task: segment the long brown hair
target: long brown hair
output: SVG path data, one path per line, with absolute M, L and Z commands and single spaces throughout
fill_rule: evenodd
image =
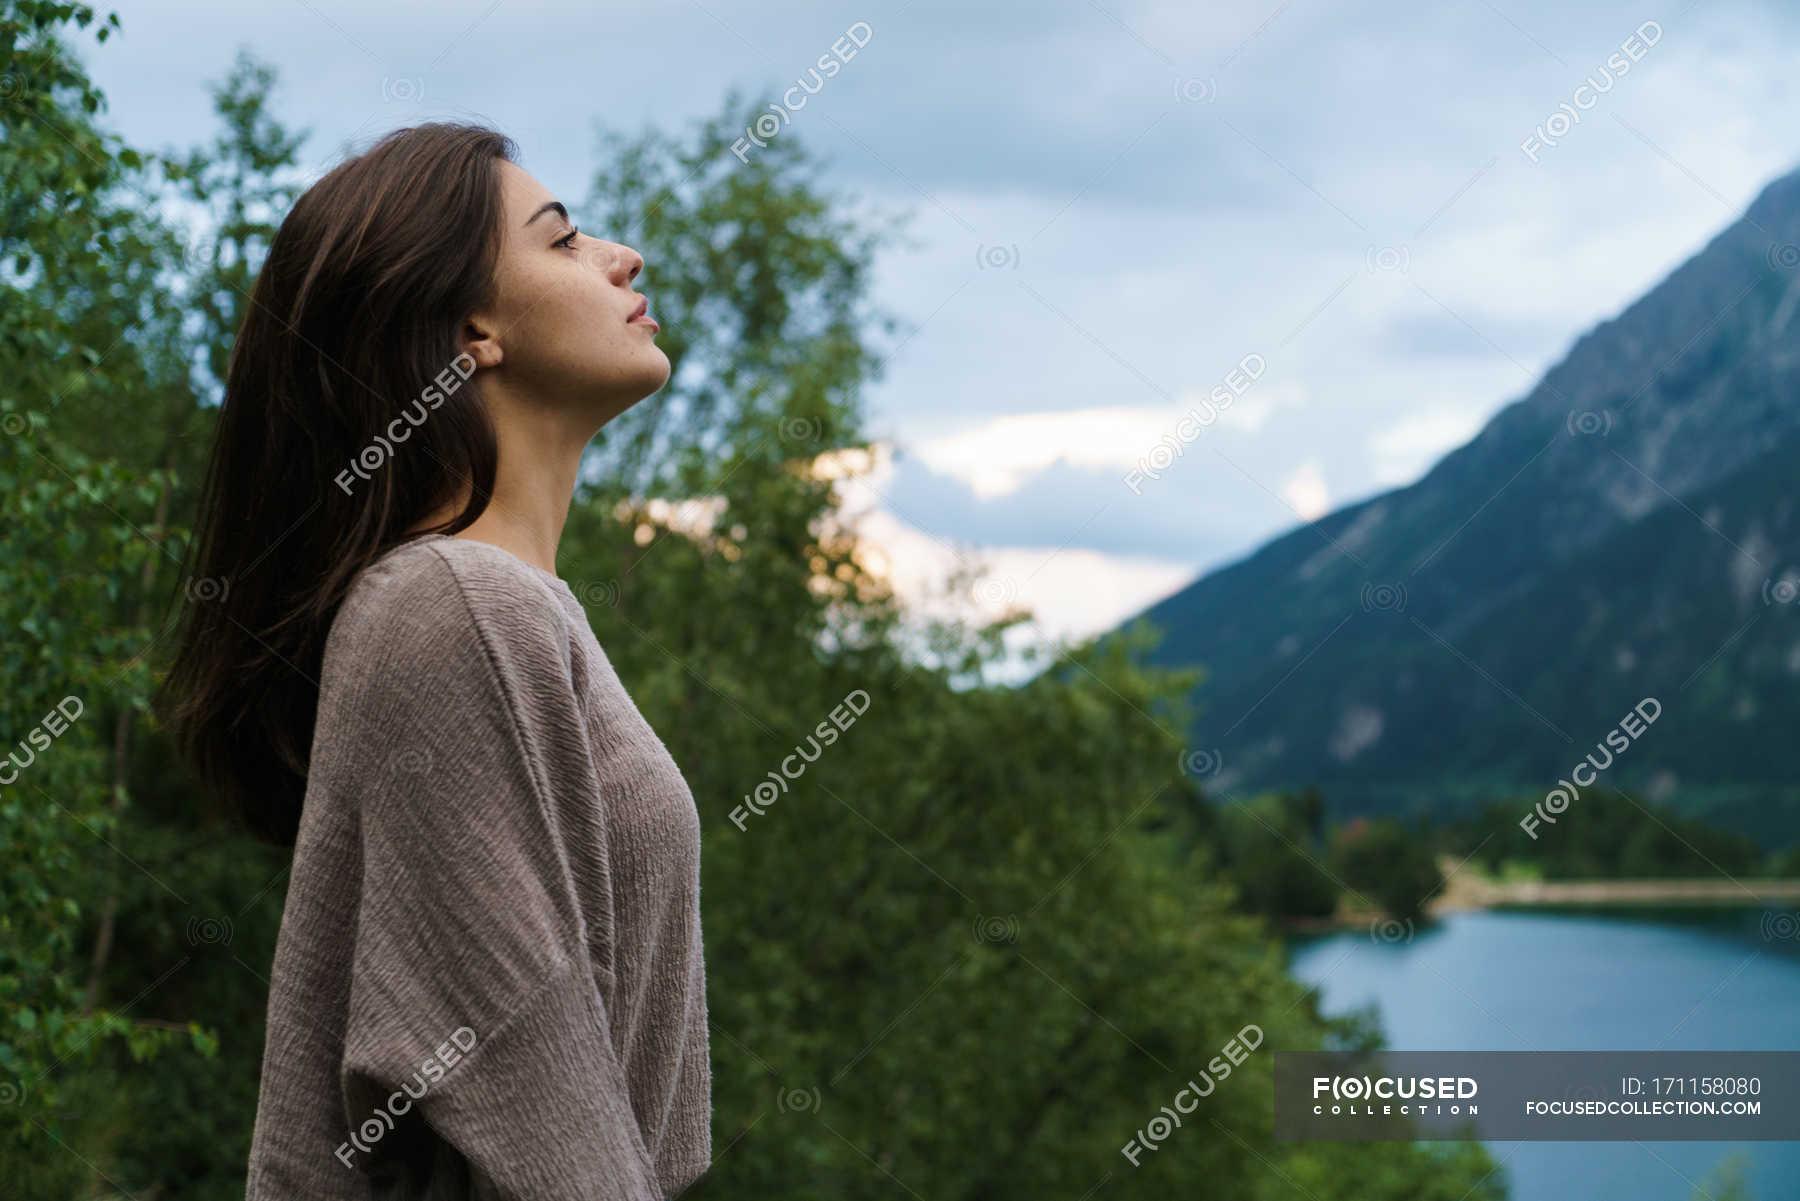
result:
M 499 160 L 517 161 L 514 142 L 488 127 L 459 123 L 432 123 L 396 130 L 323 176 L 300 196 L 270 244 L 231 352 L 223 401 L 182 584 L 171 602 L 185 606 L 174 658 L 155 703 L 181 754 L 254 835 L 287 846 L 297 834 L 312 739 L 326 633 L 356 573 L 469 487 L 468 505 L 436 532 L 455 533 L 477 519 L 493 489 L 498 447 L 459 340 L 466 317 L 490 299 L 499 247 Z

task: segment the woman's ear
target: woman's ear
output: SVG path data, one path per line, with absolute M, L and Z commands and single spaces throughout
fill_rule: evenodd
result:
M 496 335 L 492 333 L 485 319 L 472 316 L 464 325 L 462 350 L 474 360 L 477 368 L 491 368 L 499 365 L 504 355 Z

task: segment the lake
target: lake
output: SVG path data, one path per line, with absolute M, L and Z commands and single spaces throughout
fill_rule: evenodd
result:
M 1321 989 L 1321 1009 L 1334 1016 L 1371 1003 L 1378 1008 L 1389 1047 L 1404 1050 L 1800 1050 L 1800 951 L 1791 911 L 1747 909 L 1558 912 L 1536 909 L 1464 911 L 1417 931 L 1409 941 L 1378 942 L 1367 933 L 1339 933 L 1290 941 L 1293 975 Z M 1486 1144 L 1507 1173 L 1512 1201 L 1691 1201 L 1695 1188 L 1728 1152 L 1741 1147 L 1752 1159 L 1750 1182 L 1754 1201 L 1793 1201 L 1800 1196 L 1800 1142 L 1496 1142 Z

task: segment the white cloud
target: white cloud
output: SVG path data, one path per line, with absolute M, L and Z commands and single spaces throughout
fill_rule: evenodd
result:
M 1033 614 L 1032 633 L 1045 639 L 1084 638 L 1110 628 L 1194 579 L 1192 564 L 1141 556 L 1120 555 L 1080 548 L 1065 549 L 984 547 L 972 551 L 918 530 L 882 508 L 863 513 L 855 528 L 860 540 L 879 554 L 864 561 L 881 565 L 888 580 L 914 613 L 988 620 L 1021 608 Z M 942 585 L 960 560 L 981 565 L 985 573 L 963 592 L 947 595 Z
M 1188 583 L 1198 574 L 1191 562 L 1141 555 L 1116 554 L 1076 547 L 1061 548 L 989 546 L 978 548 L 925 533 L 888 510 L 882 500 L 895 472 L 891 445 L 877 444 L 868 452 L 840 452 L 820 457 L 815 468 L 838 479 L 841 519 L 857 536 L 862 563 L 886 579 L 914 615 L 977 620 L 992 619 L 1019 608 L 1030 612 L 1033 619 L 1014 631 L 1007 644 L 1016 651 L 1027 640 L 1083 639 L 1111 628 Z M 965 591 L 950 594 L 944 585 L 954 571 L 974 565 L 984 571 Z
M 1252 385 L 1227 407 L 1207 400 L 1213 386 L 1181 394 L 1179 406 L 1105 406 L 1000 416 L 951 434 L 925 439 L 911 448 L 913 453 L 936 472 L 961 480 L 983 501 L 1016 492 L 1028 479 L 1062 461 L 1077 468 L 1114 469 L 1122 476 L 1136 465 L 1162 440 L 1209 436 L 1213 428 L 1249 435 L 1260 431 L 1278 409 L 1301 407 L 1305 393 L 1296 385 Z M 1197 430 L 1181 423 L 1192 413 L 1207 424 Z
M 1061 459 L 1076 467 L 1124 469 L 1145 453 L 1174 421 L 1167 407 L 1114 406 L 1002 416 L 950 435 L 924 440 L 912 448 L 916 456 L 937 472 L 962 480 L 983 500 L 1015 492 L 1028 477 L 1042 471 Z
M 1309 460 L 1290 476 L 1283 486 L 1283 494 L 1296 513 L 1304 520 L 1310 521 L 1325 514 L 1330 508 L 1330 494 L 1319 463 L 1315 460 Z

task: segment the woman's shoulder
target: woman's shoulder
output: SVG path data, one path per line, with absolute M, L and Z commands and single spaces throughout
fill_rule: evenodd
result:
M 562 580 L 493 544 L 452 536 L 428 535 L 412 538 L 386 550 L 357 573 L 332 623 L 331 642 L 381 647 L 385 655 L 406 646 L 429 647 L 458 632 L 479 634 L 482 642 L 526 652 L 553 650 L 567 661 L 573 598 Z
M 387 549 L 359 572 L 344 600 L 347 608 L 354 600 L 361 606 L 376 604 L 391 611 L 395 604 L 430 610 L 467 602 L 479 615 L 558 616 L 566 613 L 560 597 L 569 588 L 559 577 L 521 559 L 497 545 L 468 538 L 440 535 L 416 536 Z

